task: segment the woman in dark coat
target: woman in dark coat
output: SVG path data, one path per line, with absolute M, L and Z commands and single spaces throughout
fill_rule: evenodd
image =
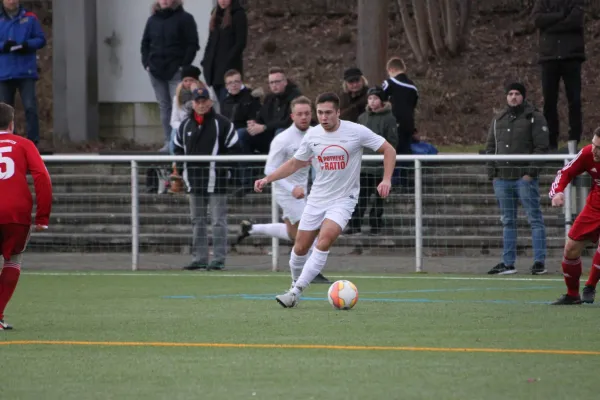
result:
M 243 52 L 246 46 L 248 29 L 246 12 L 241 6 L 238 0 L 218 0 L 217 6 L 212 10 L 210 22 L 210 32 L 203 59 L 201 63 L 206 83 L 214 88 L 220 100 L 225 94 L 224 75 L 229 69 L 234 69 L 243 74 Z

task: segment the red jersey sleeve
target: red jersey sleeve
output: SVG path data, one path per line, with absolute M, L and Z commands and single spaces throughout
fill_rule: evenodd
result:
M 585 147 L 577 154 L 575 158 L 558 171 L 557 175 L 552 185 L 549 193 L 549 197 L 552 198 L 558 193 L 562 193 L 570 182 L 577 176 L 587 171 L 591 159 L 593 162 L 593 156 L 591 150 L 591 145 Z
M 35 224 L 38 225 L 48 226 L 52 203 L 52 188 L 51 179 L 47 169 L 37 149 L 33 143 L 27 140 L 25 146 L 25 151 L 29 172 L 33 178 L 37 204 L 36 211 Z

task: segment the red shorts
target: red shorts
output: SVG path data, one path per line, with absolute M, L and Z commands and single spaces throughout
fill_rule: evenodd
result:
M 4 224 L 0 226 L 0 244 L 4 260 L 10 260 L 11 256 L 19 254 L 25 250 L 29 237 L 32 228 L 28 225 L 12 224 Z
M 593 208 L 586 204 L 584 208 L 575 220 L 568 234 L 569 238 L 576 241 L 590 241 L 594 243 L 598 242 L 600 235 L 600 210 Z

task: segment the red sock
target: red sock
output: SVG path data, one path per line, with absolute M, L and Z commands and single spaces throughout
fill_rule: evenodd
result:
M 575 297 L 579 297 L 579 293 L 580 279 L 582 272 L 582 266 L 580 257 L 574 260 L 563 258 L 562 267 L 564 278 L 565 283 L 567 287 L 567 295 Z
M 18 282 L 20 275 L 20 265 L 6 260 L 1 273 L 0 274 L 0 320 L 4 319 L 4 311 L 13 294 Z
M 595 288 L 597 284 L 600 279 L 600 246 L 595 253 L 594 255 L 592 264 L 587 282 L 586 281 L 586 286 L 591 286 Z

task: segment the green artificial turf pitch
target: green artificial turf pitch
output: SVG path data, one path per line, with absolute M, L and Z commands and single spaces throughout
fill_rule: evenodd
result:
M 336 277 L 354 281 L 361 297 L 352 311 L 335 311 L 326 300 L 327 285 L 311 285 L 297 309 L 282 309 L 272 298 L 290 285 L 286 274 L 245 274 L 197 273 L 130 273 L 64 274 L 24 273 L 5 317 L 16 329 L 0 333 L 0 398 L 13 399 L 375 399 L 589 399 L 597 397 L 597 376 L 600 370 L 599 306 L 556 307 L 547 305 L 565 290 L 559 276 L 538 279 L 496 278 L 415 275 L 378 277 L 356 275 Z

